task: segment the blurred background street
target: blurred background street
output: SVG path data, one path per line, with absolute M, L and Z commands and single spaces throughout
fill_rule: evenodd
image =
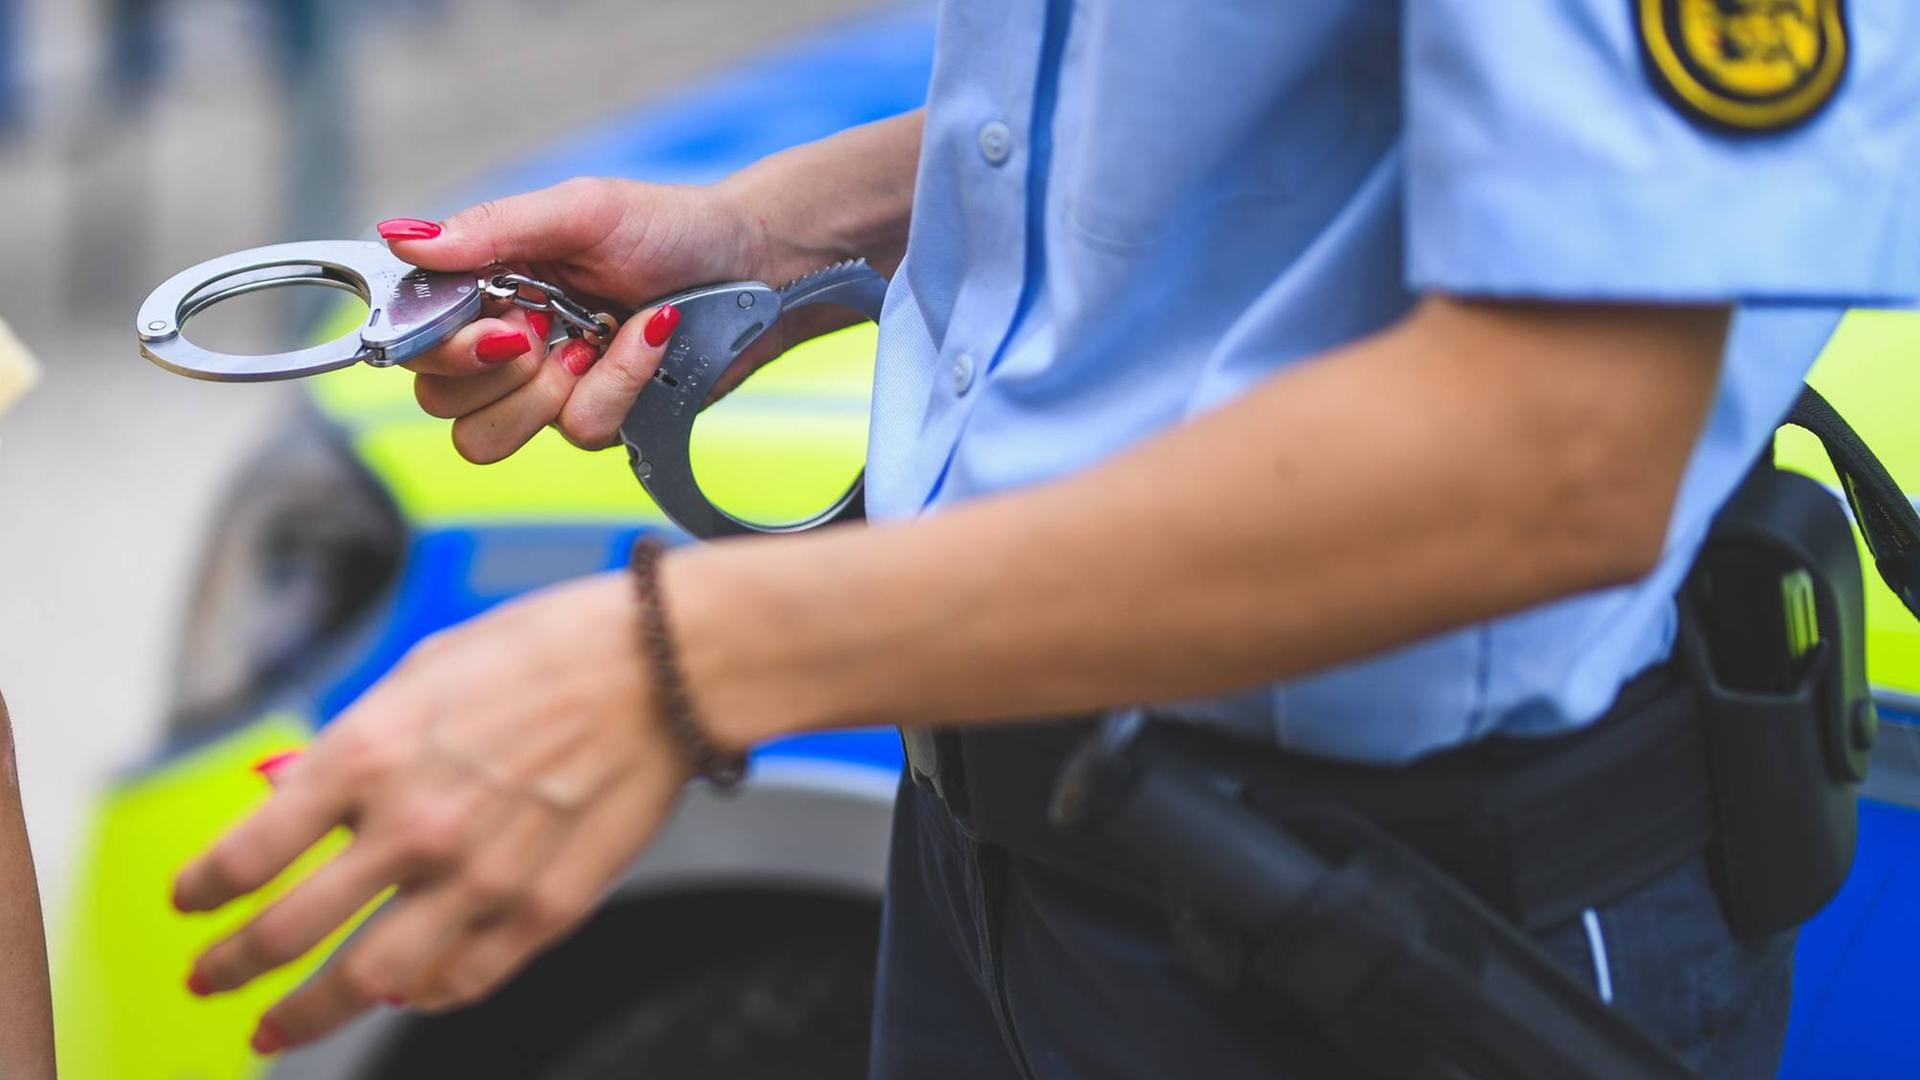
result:
M 245 0 L 0 1 L 0 310 L 46 364 L 44 385 L 0 425 L 0 684 L 13 710 L 27 811 L 52 938 L 58 943 L 89 797 L 115 769 L 138 761 L 157 734 L 185 594 L 221 483 L 287 412 L 288 386 L 198 383 L 166 374 L 138 357 L 130 323 L 141 296 L 169 273 L 215 254 L 291 238 L 362 235 L 383 216 L 440 214 L 465 181 L 602 116 L 658 95 L 734 59 L 874 5 L 870 0 L 373 0 L 278 4 Z M 243 335 L 285 331 L 272 305 L 256 305 Z

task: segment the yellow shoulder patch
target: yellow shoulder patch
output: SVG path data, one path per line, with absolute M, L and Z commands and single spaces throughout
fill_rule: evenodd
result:
M 1732 132 L 1761 133 L 1786 130 L 1811 118 L 1834 97 L 1850 61 L 1843 0 L 1633 0 L 1637 33 L 1650 78 L 1670 101 L 1693 120 Z

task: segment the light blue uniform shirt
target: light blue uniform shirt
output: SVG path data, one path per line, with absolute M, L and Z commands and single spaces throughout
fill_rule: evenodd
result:
M 870 513 L 901 518 L 1073 472 L 1231 399 L 1280 370 L 1394 322 L 1423 291 L 1560 300 L 1739 301 L 1719 392 L 1683 480 L 1660 567 L 1642 583 L 1570 598 L 1288 683 L 1180 707 L 1187 714 L 1311 752 L 1369 761 L 1403 760 L 1497 731 L 1546 732 L 1583 724 L 1605 711 L 1626 678 L 1667 655 L 1675 629 L 1672 599 L 1711 518 L 1769 437 L 1846 305 L 1908 302 L 1920 292 L 1919 5 L 1909 0 L 1850 0 L 1851 69 L 1826 109 L 1798 129 L 1731 135 L 1695 124 L 1657 93 L 1639 54 L 1630 0 L 951 0 L 943 6 L 909 250 L 888 297 L 881 333 L 868 474 Z M 1288 581 L 1246 582 L 1286 604 Z

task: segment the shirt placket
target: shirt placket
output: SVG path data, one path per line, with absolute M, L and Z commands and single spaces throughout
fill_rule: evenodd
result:
M 978 38 L 961 46 L 982 58 L 975 90 L 942 119 L 941 137 L 966 141 L 953 156 L 963 172 L 955 181 L 956 202 L 966 229 L 963 257 L 971 269 L 956 295 L 946 336 L 936 357 L 922 432 L 913 452 L 912 477 L 925 502 L 934 499 L 991 364 L 1007 340 L 1027 285 L 1027 247 L 1035 241 L 1028 224 L 1029 198 L 1037 179 L 1031 148 L 1035 98 L 1045 79 L 1052 76 L 1043 63 L 1049 18 L 1059 18 L 1062 5 L 1032 4 L 1032 10 L 1016 17 L 1031 19 L 1030 33 L 1009 32 L 1008 25 L 974 27 Z

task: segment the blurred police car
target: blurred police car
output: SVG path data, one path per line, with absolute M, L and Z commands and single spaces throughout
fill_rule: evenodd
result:
M 159 752 L 127 773 L 101 800 L 58 968 L 64 1076 L 219 1078 L 269 1074 L 245 1049 L 253 1016 L 323 960 L 328 948 L 240 993 L 193 1000 L 179 981 L 192 954 L 246 914 L 183 918 L 166 905 L 166 883 L 179 864 L 267 793 L 250 766 L 266 754 L 305 743 L 424 637 L 529 589 L 619 565 L 640 530 L 674 531 L 632 478 L 624 453 L 582 454 L 549 431 L 509 461 L 480 470 L 453 453 L 445 424 L 420 414 L 407 375 L 361 367 L 307 382 L 299 407 L 235 480 L 211 533 L 177 652 L 176 689 Z M 485 1005 L 443 1018 L 387 1009 L 315 1047 L 270 1064 L 272 1077 L 851 1076 L 863 1073 L 880 891 L 899 747 L 892 731 L 861 731 L 791 739 L 756 752 L 752 782 L 734 798 L 692 791 L 659 841 L 623 876 L 601 915 Z M 448 198 L 449 207 L 588 174 L 708 181 L 781 148 L 918 106 L 931 67 L 932 25 L 921 15 L 888 16 L 852 24 L 551 147 L 526 164 Z M 836 499 L 863 460 L 874 337 L 867 325 L 807 344 L 702 417 L 693 454 L 702 485 L 723 508 L 758 521 L 798 519 Z

